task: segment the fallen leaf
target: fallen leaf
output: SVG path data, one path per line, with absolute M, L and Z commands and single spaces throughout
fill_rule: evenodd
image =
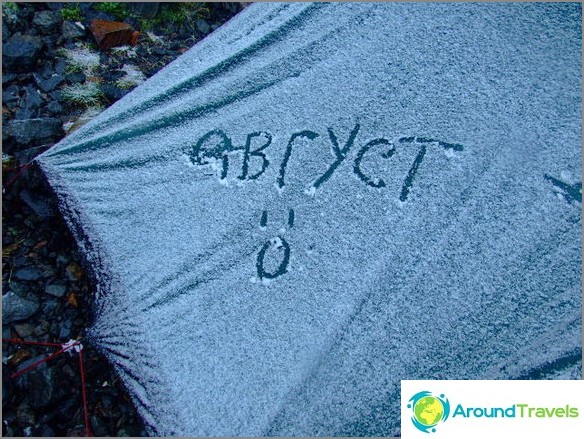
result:
M 75 293 L 73 292 L 67 296 L 67 303 L 72 306 L 76 308 L 78 307 L 78 301 Z
M 43 240 L 37 244 L 31 249 L 36 250 L 38 250 L 42 248 L 47 245 L 48 241 L 47 240 Z
M 31 355 L 29 351 L 24 349 L 19 349 L 16 353 L 12 355 L 9 361 L 10 366 L 15 366 L 19 364 L 26 359 L 30 358 Z
M 13 252 L 18 248 L 19 244 L 18 242 L 7 246 L 2 249 L 2 257 L 9 257 L 11 254 Z
M 83 272 L 80 266 L 75 262 L 71 262 L 66 268 L 66 272 L 69 279 L 75 281 L 79 280 L 83 276 Z

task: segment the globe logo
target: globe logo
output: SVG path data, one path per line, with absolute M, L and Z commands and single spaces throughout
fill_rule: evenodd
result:
M 417 429 L 425 433 L 436 432 L 436 425 L 447 420 L 450 410 L 450 404 L 444 394 L 437 396 L 428 391 L 423 391 L 414 395 L 409 401 L 407 407 L 412 410 L 412 422 Z

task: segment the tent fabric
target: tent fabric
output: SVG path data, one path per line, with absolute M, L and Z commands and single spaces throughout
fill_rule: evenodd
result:
M 40 156 L 37 161 L 58 197 L 61 208 L 95 276 L 97 289 L 88 338 L 106 355 L 121 376 L 152 435 L 220 435 L 391 436 L 400 433 L 400 379 L 580 379 L 582 346 L 581 193 L 581 5 L 564 3 L 270 3 L 251 6 L 107 110 Z

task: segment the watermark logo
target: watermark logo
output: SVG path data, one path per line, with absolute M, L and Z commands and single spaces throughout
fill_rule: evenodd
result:
M 450 405 L 448 400 L 443 393 L 437 396 L 428 391 L 422 391 L 415 394 L 408 402 L 407 408 L 412 410 L 412 415 L 411 419 L 414 426 L 419 430 L 426 433 L 436 432 L 436 426 L 448 419 L 450 412 Z

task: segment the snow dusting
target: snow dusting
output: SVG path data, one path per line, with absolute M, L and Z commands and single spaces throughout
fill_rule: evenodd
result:
M 88 338 L 116 367 L 152 434 L 194 436 L 393 436 L 399 434 L 399 392 L 401 379 L 580 379 L 582 342 L 581 123 L 581 4 L 575 3 L 256 3 L 37 159 L 58 197 L 61 209 L 96 278 L 98 291 Z

